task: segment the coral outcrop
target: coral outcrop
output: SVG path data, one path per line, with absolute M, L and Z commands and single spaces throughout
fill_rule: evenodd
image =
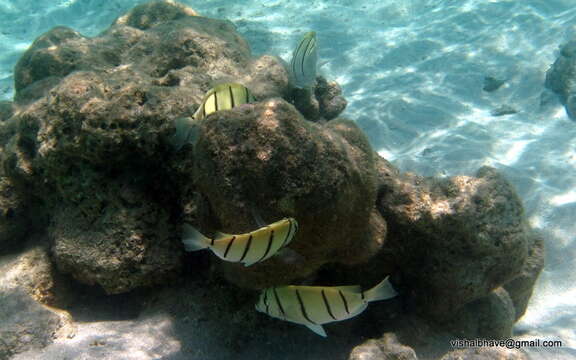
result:
M 44 200 L 52 214 L 49 234 L 54 244 L 55 259 L 62 270 L 89 284 L 98 284 L 111 293 L 125 292 L 140 286 L 155 284 L 174 274 L 180 266 L 179 228 L 175 217 L 179 195 L 165 169 L 171 161 L 169 146 L 165 140 L 173 130 L 172 120 L 178 115 L 191 115 L 211 83 L 233 79 L 246 83 L 257 97 L 279 96 L 287 91 L 287 74 L 277 58 L 269 56 L 252 59 L 248 45 L 235 31 L 232 23 L 196 16 L 194 11 L 176 3 L 152 2 L 138 7 L 118 19 L 107 31 L 95 38 L 87 38 L 69 28 L 57 27 L 36 40 L 19 61 L 15 70 L 16 106 L 21 106 L 20 114 L 9 119 L 18 128 L 3 152 L 3 165 L 9 178 Z M 20 209 L 3 204 L 16 200 L 11 198 L 0 203 L 7 217 Z M 8 119 L 13 112 L 5 104 L 3 114 Z M 13 197 L 3 182 L 2 195 Z M 9 227 L 0 223 L 1 232 Z
M 568 115 L 572 120 L 576 120 L 576 61 L 576 40 L 571 40 L 562 46 L 558 57 L 546 74 L 545 86 L 553 92 L 557 94 L 561 102 L 564 106 Z
M 198 191 L 206 197 L 223 231 L 229 233 L 245 232 L 258 227 L 251 213 L 254 209 L 269 223 L 286 216 L 295 217 L 299 223 L 299 230 L 290 247 L 305 258 L 296 263 L 286 262 L 280 256 L 245 269 L 241 264 L 221 263 L 229 280 L 239 285 L 256 288 L 287 283 L 313 273 L 322 265 L 328 262 L 356 263 L 371 257 L 380 247 L 370 229 L 369 219 L 376 197 L 376 181 L 371 149 L 365 137 L 353 123 L 345 120 L 334 120 L 323 126 L 306 121 L 293 106 L 281 99 L 274 98 L 255 105 L 213 115 L 199 125 L 201 135 L 194 149 L 194 176 Z
M 485 167 L 479 170 L 476 177 L 461 176 L 445 179 L 433 179 L 407 174 L 384 180 L 380 189 L 379 200 L 379 209 L 388 223 L 389 229 L 388 245 L 401 272 L 402 280 L 411 290 L 421 312 L 441 320 L 450 316 L 464 305 L 485 296 L 493 290 L 520 275 L 528 254 L 533 238 L 525 221 L 521 203 L 510 184 L 493 169 Z
M 229 22 L 199 17 L 191 9 L 164 2 L 153 2 L 138 7 L 119 19 L 99 37 L 87 38 L 68 28 L 58 27 L 37 39 L 16 65 L 16 103 L 23 108 L 15 120 L 21 124 L 12 150 L 4 155 L 8 175 L 29 183 L 52 210 L 49 234 L 52 239 L 55 259 L 61 270 L 88 284 L 98 284 L 110 293 L 121 293 L 137 287 L 158 283 L 174 274 L 180 266 L 179 222 L 180 204 L 196 209 L 197 194 L 201 193 L 213 211 L 209 214 L 194 213 L 184 219 L 196 224 L 196 217 L 212 217 L 220 230 L 236 232 L 254 229 L 255 223 L 248 215 L 250 207 L 256 208 L 265 218 L 273 220 L 280 216 L 297 216 L 302 226 L 296 245 L 306 260 L 299 265 L 276 263 L 244 271 L 228 279 L 240 285 L 254 287 L 289 281 L 310 274 L 329 261 L 356 262 L 371 255 L 363 249 L 377 249 L 379 245 L 371 245 L 374 236 L 365 230 L 375 199 L 375 181 L 370 146 L 356 126 L 349 122 L 337 121 L 324 128 L 309 123 L 281 97 L 290 93 L 287 73 L 278 59 L 270 56 L 252 59 L 248 45 Z M 257 105 L 215 115 L 202 124 L 202 139 L 181 165 L 181 155 L 175 155 L 167 141 L 174 129 L 172 122 L 175 117 L 191 115 L 211 84 L 231 79 L 244 83 L 261 102 Z M 324 82 L 319 91 L 319 113 L 333 119 L 345 107 L 338 101 L 339 87 Z M 179 188 L 173 185 L 184 182 L 180 176 L 194 181 Z M 173 168 L 180 168 L 178 176 L 172 173 Z

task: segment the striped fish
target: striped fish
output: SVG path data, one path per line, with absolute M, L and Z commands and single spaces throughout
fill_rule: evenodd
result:
M 278 252 L 278 251 L 291 242 L 298 228 L 296 220 L 292 218 L 286 218 L 248 233 L 236 235 L 226 234 L 219 234 L 214 238 L 211 239 L 203 235 L 191 226 L 187 224 L 184 225 L 183 237 L 182 241 L 187 251 L 195 251 L 209 248 L 215 255 L 224 260 L 234 262 L 240 262 L 247 266 L 266 260 Z
M 270 316 L 306 326 L 319 335 L 326 337 L 322 324 L 343 320 L 353 317 L 365 310 L 369 302 L 388 299 L 398 295 L 386 277 L 383 281 L 370 290 L 364 291 L 358 286 L 323 287 L 319 286 L 285 286 L 263 289 L 256 305 L 256 310 L 266 313 Z
M 317 66 L 317 48 L 316 33 L 312 31 L 305 34 L 293 53 L 292 59 L 290 65 L 290 72 L 296 87 L 301 88 L 305 88 L 313 84 L 316 78 Z
M 216 86 L 207 92 L 200 106 L 193 116 L 194 120 L 199 120 L 203 119 L 210 114 L 220 110 L 229 110 L 239 105 L 249 103 L 254 101 L 254 98 L 248 89 L 243 85 L 236 83 L 224 83 Z

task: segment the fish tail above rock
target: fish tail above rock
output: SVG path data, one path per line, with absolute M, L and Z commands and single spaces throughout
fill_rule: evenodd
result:
M 389 281 L 388 276 L 378 284 L 372 288 L 364 292 L 364 297 L 367 302 L 382 300 L 384 300 L 395 297 L 397 294 L 392 285 Z
M 195 228 L 188 224 L 184 224 L 183 227 L 182 241 L 185 246 L 185 250 L 190 252 L 192 251 L 196 251 L 208 248 L 210 243 L 208 238 L 202 234 Z

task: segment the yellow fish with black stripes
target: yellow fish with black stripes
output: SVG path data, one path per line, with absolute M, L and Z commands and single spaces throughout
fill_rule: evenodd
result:
M 169 143 L 171 143 L 177 152 L 185 145 L 190 144 L 194 145 L 199 136 L 199 129 L 195 121 L 203 119 L 210 114 L 220 110 L 228 110 L 240 105 L 252 102 L 255 100 L 253 96 L 249 90 L 241 84 L 233 83 L 223 83 L 216 86 L 206 93 L 199 107 L 192 117 L 181 117 L 174 119 L 173 124 L 175 129 L 174 133 L 169 139 Z
M 317 62 L 318 62 L 316 34 L 313 30 L 305 34 L 294 51 L 290 64 L 290 73 L 295 86 L 299 88 L 306 88 L 310 86 L 315 82 L 317 71 Z
M 220 110 L 230 110 L 236 106 L 252 102 L 255 100 L 250 91 L 243 85 L 236 83 L 225 83 L 217 85 L 206 93 L 202 101 L 200 106 L 194 114 L 193 117 L 195 120 L 199 120 L 203 119 L 210 114 Z
M 273 256 L 291 242 L 298 229 L 298 224 L 296 220 L 292 218 L 286 218 L 262 227 L 252 232 L 236 235 L 219 233 L 213 238 L 209 238 L 205 236 L 188 224 L 184 225 L 182 242 L 183 242 L 187 251 L 195 251 L 208 248 L 217 256 L 223 260 L 242 263 L 247 266 L 263 261 Z
M 297 286 L 293 285 L 268 288 L 263 290 L 256 305 L 256 310 L 263 312 L 272 317 L 304 325 L 319 335 L 327 337 L 322 325 L 327 323 L 344 320 L 355 316 L 365 310 L 369 302 L 394 298 L 397 294 L 387 277 L 381 283 L 366 291 L 362 291 L 360 286 L 343 286 L 333 287 L 311 286 Z

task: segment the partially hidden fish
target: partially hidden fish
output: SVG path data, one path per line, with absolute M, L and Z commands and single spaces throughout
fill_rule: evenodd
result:
M 366 291 L 362 291 L 358 285 L 350 286 L 327 287 L 317 286 L 300 286 L 292 285 L 269 288 L 262 290 L 255 309 L 272 317 L 304 325 L 319 335 L 327 337 L 322 325 L 327 323 L 344 320 L 356 316 L 366 309 L 369 302 L 388 299 L 397 296 L 396 292 L 387 277 L 381 283 Z
M 193 227 L 188 224 L 184 225 L 182 242 L 183 242 L 187 251 L 195 251 L 208 248 L 217 256 L 223 260 L 242 263 L 247 266 L 263 261 L 271 257 L 291 242 L 298 228 L 298 224 L 296 220 L 292 218 L 286 218 L 265 226 L 248 233 L 235 235 L 219 233 L 215 238 L 209 238 L 203 235 Z
M 181 117 L 176 119 L 172 122 L 174 122 L 175 132 L 170 139 L 170 142 L 176 151 L 180 150 L 186 143 L 194 145 L 198 138 L 198 128 L 191 117 Z
M 317 60 L 318 62 L 316 33 L 312 31 L 305 34 L 294 51 L 290 65 L 290 72 L 296 87 L 301 88 L 305 88 L 310 86 L 315 82 L 317 70 Z
M 248 103 L 253 102 L 254 98 L 250 91 L 243 85 L 236 83 L 223 83 L 216 86 L 207 92 L 204 97 L 200 106 L 192 117 L 196 120 L 201 120 L 210 114 L 220 110 L 230 110 L 236 106 Z

